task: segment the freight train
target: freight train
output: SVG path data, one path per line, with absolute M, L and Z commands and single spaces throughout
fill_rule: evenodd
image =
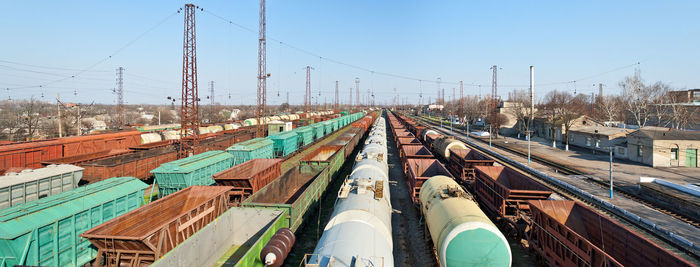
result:
M 461 221 L 449 220 L 470 213 L 488 214 L 515 238 L 520 239 L 534 251 L 541 264 L 552 266 L 693 266 L 688 261 L 654 243 L 615 221 L 576 201 L 549 199 L 552 193 L 550 189 L 517 170 L 496 164 L 494 160 L 453 137 L 445 136 L 405 116 L 390 114 L 389 118 L 392 131 L 399 132 L 405 129 L 417 136 L 423 144 L 441 160 L 447 163 L 447 169 L 456 179 L 449 177 L 433 177 L 422 183 L 417 200 L 425 217 L 442 265 L 451 265 L 450 246 L 444 236 L 456 236 L 450 233 Z M 466 193 L 462 187 L 473 190 L 475 198 L 484 212 L 473 206 L 474 201 L 461 196 Z M 462 255 L 451 258 L 467 262 L 464 255 L 472 255 L 472 249 L 461 250 Z M 408 151 L 402 157 L 402 162 L 411 162 L 413 154 Z M 437 206 L 451 201 L 461 204 L 449 204 L 449 208 Z M 495 232 L 491 240 L 503 240 Z M 416 180 L 421 177 L 407 178 Z
M 19 142 L 0 145 L 0 174 L 9 171 L 17 171 L 27 168 L 42 168 L 42 162 L 47 162 L 62 158 L 84 155 L 112 150 L 125 150 L 135 147 L 153 144 L 158 144 L 166 140 L 180 140 L 180 124 L 168 124 L 155 126 L 138 126 L 135 131 L 128 131 L 113 133 L 108 133 L 24 142 Z M 200 137 L 210 143 L 219 141 L 210 139 L 215 139 L 221 134 L 228 134 L 243 131 L 253 132 L 251 125 L 246 120 L 207 126 L 203 126 L 199 129 Z M 329 119 L 332 112 L 328 111 L 266 117 L 262 121 L 266 123 L 276 118 L 281 119 L 297 120 L 301 118 L 308 119 L 306 123 L 313 122 L 315 117 L 324 116 L 320 119 Z M 224 149 L 232 144 L 224 142 L 220 145 L 212 144 L 212 149 Z M 195 152 L 200 153 L 211 149 Z
M 366 140 L 363 148 L 356 158 L 355 164 L 351 173 L 339 190 L 337 200 L 331 217 L 313 253 L 307 262 L 307 266 L 381 266 L 390 267 L 394 265 L 393 258 L 393 248 L 391 218 L 392 209 L 390 201 L 387 150 L 386 124 L 384 118 L 379 117 L 375 122 Z

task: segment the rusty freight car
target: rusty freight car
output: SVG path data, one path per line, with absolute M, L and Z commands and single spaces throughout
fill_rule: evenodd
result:
M 436 159 L 411 159 L 407 159 L 408 172 L 406 178 L 410 193 L 414 203 L 418 204 L 419 200 L 418 198 L 422 184 L 433 176 L 441 175 L 453 178 L 447 169 Z
M 248 197 L 264 187 L 271 182 L 279 177 L 282 174 L 280 169 L 283 159 L 253 159 L 244 163 L 218 173 L 212 176 L 217 185 L 227 186 L 231 186 L 230 199 L 231 204 L 235 204 L 240 203 Z
M 494 166 L 495 161 L 474 150 L 467 148 L 468 149 L 456 148 L 450 148 L 450 156 L 447 165 L 448 170 L 458 179 L 458 181 L 466 185 L 471 185 L 474 180 L 474 168 L 477 166 Z
M 187 188 L 111 220 L 87 231 L 80 236 L 89 240 L 99 251 L 95 263 L 101 264 L 101 257 L 105 257 L 106 266 L 145 266 L 149 265 L 218 217 L 228 209 L 228 199 L 227 195 L 232 187 L 218 186 L 192 186 Z
M 664 249 L 611 219 L 577 202 L 560 200 L 533 200 L 528 202 L 531 208 L 533 224 L 531 233 L 529 237 L 529 243 L 549 265 L 555 266 L 693 266 L 692 264 Z
M 136 151 L 129 153 L 81 163 L 79 166 L 85 168 L 83 180 L 92 183 L 114 177 L 129 176 L 138 178 L 142 180 L 149 180 L 153 175 L 149 172 L 164 163 L 173 161 L 177 159 L 177 149 L 172 145 L 146 150 Z
M 522 211 L 529 212 L 529 200 L 547 200 L 552 193 L 551 190 L 527 177 L 523 174 L 512 169 L 501 166 L 475 166 L 475 181 L 472 186 L 481 203 L 487 207 L 487 211 L 495 215 L 500 218 L 512 218 L 518 215 L 518 211 Z

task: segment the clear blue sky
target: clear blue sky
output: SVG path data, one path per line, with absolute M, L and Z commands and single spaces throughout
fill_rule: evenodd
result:
M 637 61 L 643 78 L 649 82 L 664 81 L 676 89 L 700 87 L 697 64 L 700 60 L 700 24 L 697 19 L 700 1 L 323 1 L 295 1 L 267 0 L 268 36 L 327 58 L 323 59 L 296 50 L 272 40 L 268 40 L 268 102 L 275 105 L 283 102 L 287 91 L 293 104 L 303 103 L 305 66 L 312 65 L 312 87 L 315 96 L 321 90 L 320 102 L 333 100 L 335 80 L 340 81 L 340 100 L 346 102 L 355 77 L 360 77 L 362 94 L 373 87 L 378 101 L 390 103 L 395 87 L 401 96 L 416 104 L 420 90 L 418 81 L 390 77 L 333 63 L 330 59 L 372 70 L 422 79 L 423 104 L 436 97 L 437 86 L 432 81 L 441 76 L 448 97 L 459 79 L 465 82 L 465 95 L 488 94 L 491 89 L 491 65 L 499 65 L 499 94 L 505 97 L 510 90 L 527 88 L 529 64 L 536 66 L 536 95 L 555 89 L 585 93 L 598 92 L 592 84 L 604 83 L 606 92 L 618 93 L 618 81 L 633 73 Z M 59 91 L 65 101 L 115 103 L 115 68 L 125 67 L 125 99 L 127 103 L 167 103 L 166 96 L 180 96 L 183 15 L 173 13 L 187 2 L 162 1 L 4 1 L 0 27 L 3 36 L 0 57 L 0 99 L 36 97 L 51 100 Z M 258 1 L 197 1 L 197 5 L 205 9 L 196 13 L 200 99 L 209 95 L 208 82 L 215 81 L 216 101 L 225 104 L 255 103 L 257 60 L 257 34 L 228 23 L 216 17 L 212 13 L 257 32 Z M 48 83 L 74 74 L 95 65 L 76 77 Z M 46 84 L 41 87 L 11 89 Z

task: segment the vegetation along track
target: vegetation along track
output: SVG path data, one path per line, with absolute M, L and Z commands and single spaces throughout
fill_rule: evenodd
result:
M 622 224 L 634 230 L 639 233 L 647 233 L 644 236 L 663 247 L 672 251 L 684 253 L 696 259 L 700 259 L 697 250 L 680 245 L 675 240 L 670 240 L 668 236 L 662 235 L 643 226 L 638 222 L 619 215 L 609 208 L 605 206 L 594 203 L 581 196 L 576 192 L 540 178 L 528 170 L 519 167 L 504 161 L 492 155 L 490 151 L 472 145 L 467 143 L 470 148 L 478 151 L 492 158 L 497 162 L 505 166 L 521 172 L 539 183 L 548 187 L 558 194 L 565 198 L 578 201 L 594 209 L 615 219 Z M 531 156 L 532 159 L 552 168 L 556 169 L 559 173 L 566 174 L 580 175 L 581 172 L 571 168 L 560 169 L 561 165 L 538 157 Z M 414 119 L 439 131 L 446 135 L 450 135 L 449 130 L 444 127 L 440 128 L 439 124 L 420 117 L 413 116 Z M 616 191 L 634 200 L 642 202 L 654 209 L 680 219 L 678 215 L 639 199 L 623 192 Z M 524 153 L 499 146 L 499 148 L 521 155 Z M 453 131 L 464 134 L 463 130 L 453 128 Z M 455 136 L 458 140 L 466 141 L 464 137 Z M 603 186 L 603 182 L 597 182 L 596 184 Z M 483 140 L 476 138 L 471 138 L 487 143 Z M 596 179 L 587 179 L 594 181 Z

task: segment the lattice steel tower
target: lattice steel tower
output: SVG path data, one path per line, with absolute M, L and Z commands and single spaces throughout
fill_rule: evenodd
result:
M 305 111 L 306 113 L 310 112 L 310 107 L 312 103 L 311 98 L 311 89 L 310 72 L 311 68 L 312 67 L 308 66 L 306 68 L 306 83 L 305 102 Z
M 265 129 L 262 122 L 262 118 L 266 115 L 266 80 L 269 75 L 266 72 L 266 29 L 265 6 L 265 0 L 260 0 L 259 21 L 259 35 L 258 58 L 258 69 L 257 100 L 256 116 L 258 119 L 257 133 L 259 138 L 264 135 Z
M 193 152 L 198 143 L 198 132 L 199 124 L 197 74 L 196 51 L 195 11 L 196 7 L 192 4 L 185 4 L 183 52 L 183 64 L 181 110 L 181 143 L 178 154 L 180 158 L 186 157 Z
M 356 106 L 360 107 L 360 90 L 359 88 L 360 80 L 357 76 L 355 79 L 356 99 L 355 107 Z
M 118 112 L 117 117 L 118 115 L 118 128 L 121 129 L 125 124 L 124 104 L 123 91 L 123 72 L 124 68 L 120 66 L 117 70 L 117 94 L 118 98 L 117 102 Z
M 499 122 L 498 113 L 497 111 L 499 103 L 497 91 L 497 72 L 498 68 L 497 65 L 493 65 L 492 68 L 493 72 L 492 85 L 490 112 L 491 121 L 490 119 L 491 128 L 491 132 L 489 134 L 495 137 L 498 137 Z
M 339 110 L 339 90 L 338 92 L 339 81 L 335 81 L 335 110 Z

